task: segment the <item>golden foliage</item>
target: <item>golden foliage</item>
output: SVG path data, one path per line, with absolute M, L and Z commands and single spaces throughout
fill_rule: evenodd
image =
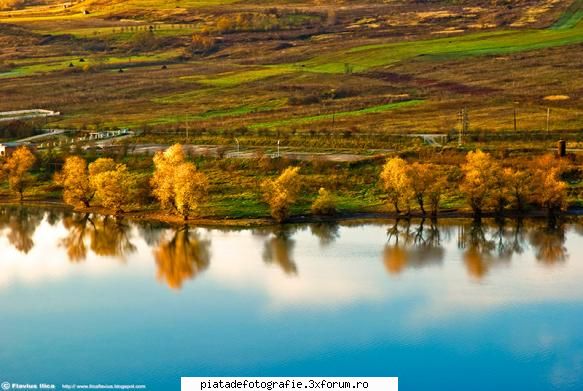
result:
M 312 214 L 328 215 L 332 215 L 336 213 L 336 202 L 334 198 L 330 192 L 324 188 L 320 188 L 318 193 L 318 197 L 314 201 L 311 207 Z
M 175 144 L 167 149 L 163 152 L 157 152 L 153 159 L 155 170 L 154 174 L 151 180 L 151 185 L 153 190 L 153 194 L 159 201 L 164 209 L 175 207 L 174 202 L 174 174 L 176 167 L 185 161 L 185 157 L 183 147 L 179 144 Z
M 411 180 L 408 174 L 408 167 L 406 162 L 402 158 L 396 157 L 387 160 L 380 175 L 382 186 L 386 192 L 390 203 L 394 206 L 396 212 L 400 214 L 400 205 L 405 203 L 408 207 L 413 194 Z
M 533 193 L 533 188 L 532 184 L 533 178 L 532 172 L 525 170 L 516 170 L 512 168 L 506 168 L 504 171 L 504 175 L 507 180 L 508 192 L 510 196 L 510 201 L 517 210 L 522 211 L 528 202 L 532 199 Z
M 95 196 L 100 202 L 103 207 L 110 209 L 116 214 L 123 212 L 124 208 L 132 204 L 131 193 L 133 179 L 124 164 L 116 164 L 111 158 L 100 158 L 89 165 L 90 181 L 90 185 L 95 191 Z
M 215 39 L 207 35 L 202 34 L 198 33 L 193 33 L 191 40 L 191 48 L 193 52 L 200 52 L 204 53 L 209 51 L 214 48 L 215 43 Z
M 23 146 L 16 149 L 12 155 L 7 159 L 2 168 L 4 172 L 8 177 L 9 186 L 12 191 L 19 193 L 21 201 L 23 199 L 23 195 L 29 180 L 29 171 L 35 163 L 36 158 L 28 148 Z
M 502 171 L 500 165 L 493 160 L 490 154 L 478 150 L 469 152 L 466 157 L 466 162 L 462 166 L 462 171 L 464 175 L 463 181 L 460 185 L 460 189 L 466 196 L 471 207 L 478 216 L 482 211 L 488 201 L 494 187 L 496 178 Z
M 558 167 L 552 167 L 546 170 L 539 170 L 536 174 L 536 183 L 538 183 L 534 196 L 536 202 L 540 205 L 545 208 L 551 213 L 564 209 L 567 205 L 567 191 L 568 187 L 566 183 L 559 179 L 560 172 Z
M 186 220 L 191 212 L 197 210 L 208 191 L 208 179 L 204 174 L 197 171 L 195 165 L 185 161 L 185 157 L 183 147 L 179 144 L 175 144 L 163 152 L 158 152 L 154 157 L 155 172 L 150 182 L 153 190 L 153 194 L 159 201 L 164 209 L 172 209 L 181 214 Z
M 176 209 L 186 220 L 190 214 L 190 213 L 198 209 L 202 200 L 203 200 L 208 192 L 208 181 L 206 176 L 198 171 L 193 163 L 183 163 L 177 167 L 174 174 L 174 192 Z
M 425 200 L 428 196 L 432 212 L 432 213 L 436 213 L 438 208 L 440 199 L 446 185 L 445 181 L 439 181 L 439 174 L 435 165 L 415 162 L 409 167 L 407 175 L 409 176 L 412 189 L 412 193 L 420 208 L 423 214 L 426 214 L 425 205 Z
M 84 159 L 77 156 L 71 156 L 66 159 L 61 172 L 55 176 L 55 181 L 63 186 L 63 198 L 66 203 L 75 207 L 89 207 L 95 192 L 91 186 L 88 173 L 87 164 Z
M 301 179 L 299 173 L 299 167 L 287 167 L 278 178 L 265 180 L 262 184 L 262 189 L 264 198 L 270 207 L 272 217 L 277 221 L 280 222 L 284 221 L 289 215 L 289 208 L 296 200 L 299 194 L 301 187 Z

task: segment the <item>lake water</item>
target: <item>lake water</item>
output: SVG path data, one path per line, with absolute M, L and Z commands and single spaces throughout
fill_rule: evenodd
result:
M 429 221 L 322 224 L 246 229 L 171 228 L 160 224 L 138 223 L 36 208 L 2 207 L 0 211 L 0 382 L 101 383 L 147 384 L 149 390 L 179 390 L 180 376 L 399 376 L 401 390 L 583 390 L 583 227 L 572 221 L 550 225 L 545 221 L 473 222 L 469 220 L 444 220 L 434 225 Z

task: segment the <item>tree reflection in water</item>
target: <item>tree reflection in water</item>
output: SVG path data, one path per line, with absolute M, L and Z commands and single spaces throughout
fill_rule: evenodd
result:
M 171 289 L 180 289 L 186 279 L 193 279 L 202 272 L 207 269 L 210 263 L 210 241 L 200 238 L 197 231 L 191 231 L 187 225 L 176 230 L 171 238 L 164 238 L 159 245 L 154 251 L 155 258 L 158 269 L 158 280 L 165 282 Z
M 263 259 L 265 263 L 278 265 L 287 275 L 297 275 L 298 271 L 297 266 L 293 258 L 293 251 L 295 244 L 295 242 L 292 237 L 296 229 L 294 227 L 286 226 L 278 226 L 271 228 L 254 230 L 254 234 L 264 234 L 269 233 L 270 237 L 265 241 L 263 253 Z
M 498 264 L 509 262 L 515 254 L 523 254 L 527 235 L 529 243 L 534 250 L 537 259 L 548 264 L 554 264 L 567 258 L 565 244 L 565 231 L 563 225 L 557 225 L 551 221 L 544 224 L 534 221 L 525 221 L 518 219 L 509 224 L 504 220 L 498 220 L 494 227 L 486 225 L 480 220 L 475 220 L 469 225 L 461 225 L 458 232 L 458 247 L 465 250 L 464 255 L 464 261 L 469 274 L 476 279 L 482 279 L 492 267 Z
M 429 226 L 424 219 L 417 224 L 412 226 L 411 220 L 397 220 L 387 231 L 387 242 L 384 249 L 383 258 L 385 267 L 390 274 L 399 274 L 408 267 L 412 267 L 417 268 L 432 264 L 441 264 L 445 255 L 445 251 L 441 244 L 441 234 L 439 229 L 435 220 L 430 220 Z
M 7 230 L 7 238 L 10 244 L 16 248 L 20 252 L 27 254 L 34 246 L 33 236 L 37 228 L 43 220 L 44 214 L 42 210 L 35 208 L 27 208 L 20 206 L 15 207 L 5 207 L 0 209 L 0 232 Z
M 60 245 L 66 248 L 69 260 L 73 262 L 79 262 L 85 260 L 87 256 L 87 242 L 89 242 L 89 247 L 96 255 L 113 257 L 124 260 L 126 256 L 134 252 L 136 248 L 132 242 L 130 233 L 131 227 L 127 221 L 107 216 L 74 213 L 63 218 L 63 224 L 68 231 L 68 235 L 60 241 Z
M 329 246 L 331 244 L 340 237 L 339 230 L 339 225 L 335 223 L 314 223 L 309 225 L 310 232 L 319 239 L 320 246 L 323 247 Z
M 564 225 L 560 222 L 550 218 L 546 225 L 537 227 L 529 232 L 529 240 L 530 244 L 534 250 L 535 256 L 537 260 L 547 265 L 552 265 L 566 261 L 568 258 L 568 253 L 565 244 L 566 238 Z

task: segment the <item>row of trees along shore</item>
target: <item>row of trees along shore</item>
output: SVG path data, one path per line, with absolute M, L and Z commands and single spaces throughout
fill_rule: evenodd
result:
M 461 167 L 462 176 L 459 182 L 459 190 L 477 218 L 488 210 L 501 214 L 509 208 L 522 213 L 528 205 L 547 210 L 549 214 L 556 214 L 567 206 L 567 185 L 560 176 L 565 167 L 564 161 L 550 155 L 537 158 L 528 169 L 520 170 L 504 166 L 489 154 L 479 150 L 467 153 L 465 162 Z M 125 164 L 118 163 L 110 158 L 100 158 L 89 164 L 81 157 L 71 156 L 66 159 L 62 169 L 54 178 L 55 182 L 63 188 L 63 202 L 77 208 L 87 208 L 97 205 L 119 214 L 136 207 L 136 176 L 130 172 Z M 442 168 L 434 164 L 417 162 L 410 164 L 397 156 L 387 160 L 382 169 L 379 182 L 386 196 L 387 203 L 397 214 L 410 214 L 413 205 L 417 204 L 421 214 L 436 216 L 448 185 L 452 180 Z M 188 161 L 181 145 L 177 144 L 164 151 L 156 153 L 153 159 L 154 172 L 149 181 L 152 196 L 158 201 L 163 209 L 181 216 L 186 219 L 197 214 L 208 198 L 209 184 L 207 176 L 198 170 L 194 163 Z M 274 219 L 279 222 L 285 221 L 290 215 L 290 209 L 301 194 L 302 180 L 299 167 L 288 167 L 276 178 L 264 180 L 261 185 L 261 191 Z M 35 156 L 27 147 L 20 147 L 2 163 L 0 173 L 2 181 L 7 179 L 10 189 L 19 195 L 22 202 L 26 187 L 32 182 L 30 171 L 35 162 Z M 337 212 L 335 196 L 325 189 L 321 188 L 311 208 L 312 214 L 331 215 Z

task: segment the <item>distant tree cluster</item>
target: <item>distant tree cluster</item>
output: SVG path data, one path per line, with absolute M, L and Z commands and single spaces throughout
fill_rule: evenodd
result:
M 210 52 L 214 48 L 216 43 L 215 38 L 205 34 L 197 33 L 193 33 L 191 40 L 191 51 L 194 53 L 205 53 Z
M 545 156 L 533 162 L 529 168 L 522 170 L 503 166 L 489 154 L 478 150 L 467 153 L 465 162 L 461 167 L 462 177 L 458 187 L 475 216 L 480 216 L 486 210 L 492 210 L 501 215 L 509 207 L 521 212 L 530 204 L 546 209 L 551 215 L 566 208 L 567 192 L 567 184 L 561 180 L 562 166 L 561 161 L 551 156 Z M 412 203 L 416 203 L 423 214 L 426 214 L 426 204 L 428 202 L 432 216 L 437 214 L 441 198 L 448 186 L 447 175 L 441 172 L 438 167 L 432 164 L 415 163 L 409 164 L 403 159 L 397 157 L 387 160 L 380 175 L 381 183 L 386 193 L 388 201 L 399 214 L 404 207 L 410 213 Z
M 245 32 L 254 31 L 272 31 L 299 27 L 311 20 L 308 14 L 304 14 L 300 12 L 296 11 L 292 13 L 281 13 L 276 9 L 272 9 L 265 13 L 250 12 L 234 14 L 224 15 L 218 18 L 213 28 L 220 33 Z

